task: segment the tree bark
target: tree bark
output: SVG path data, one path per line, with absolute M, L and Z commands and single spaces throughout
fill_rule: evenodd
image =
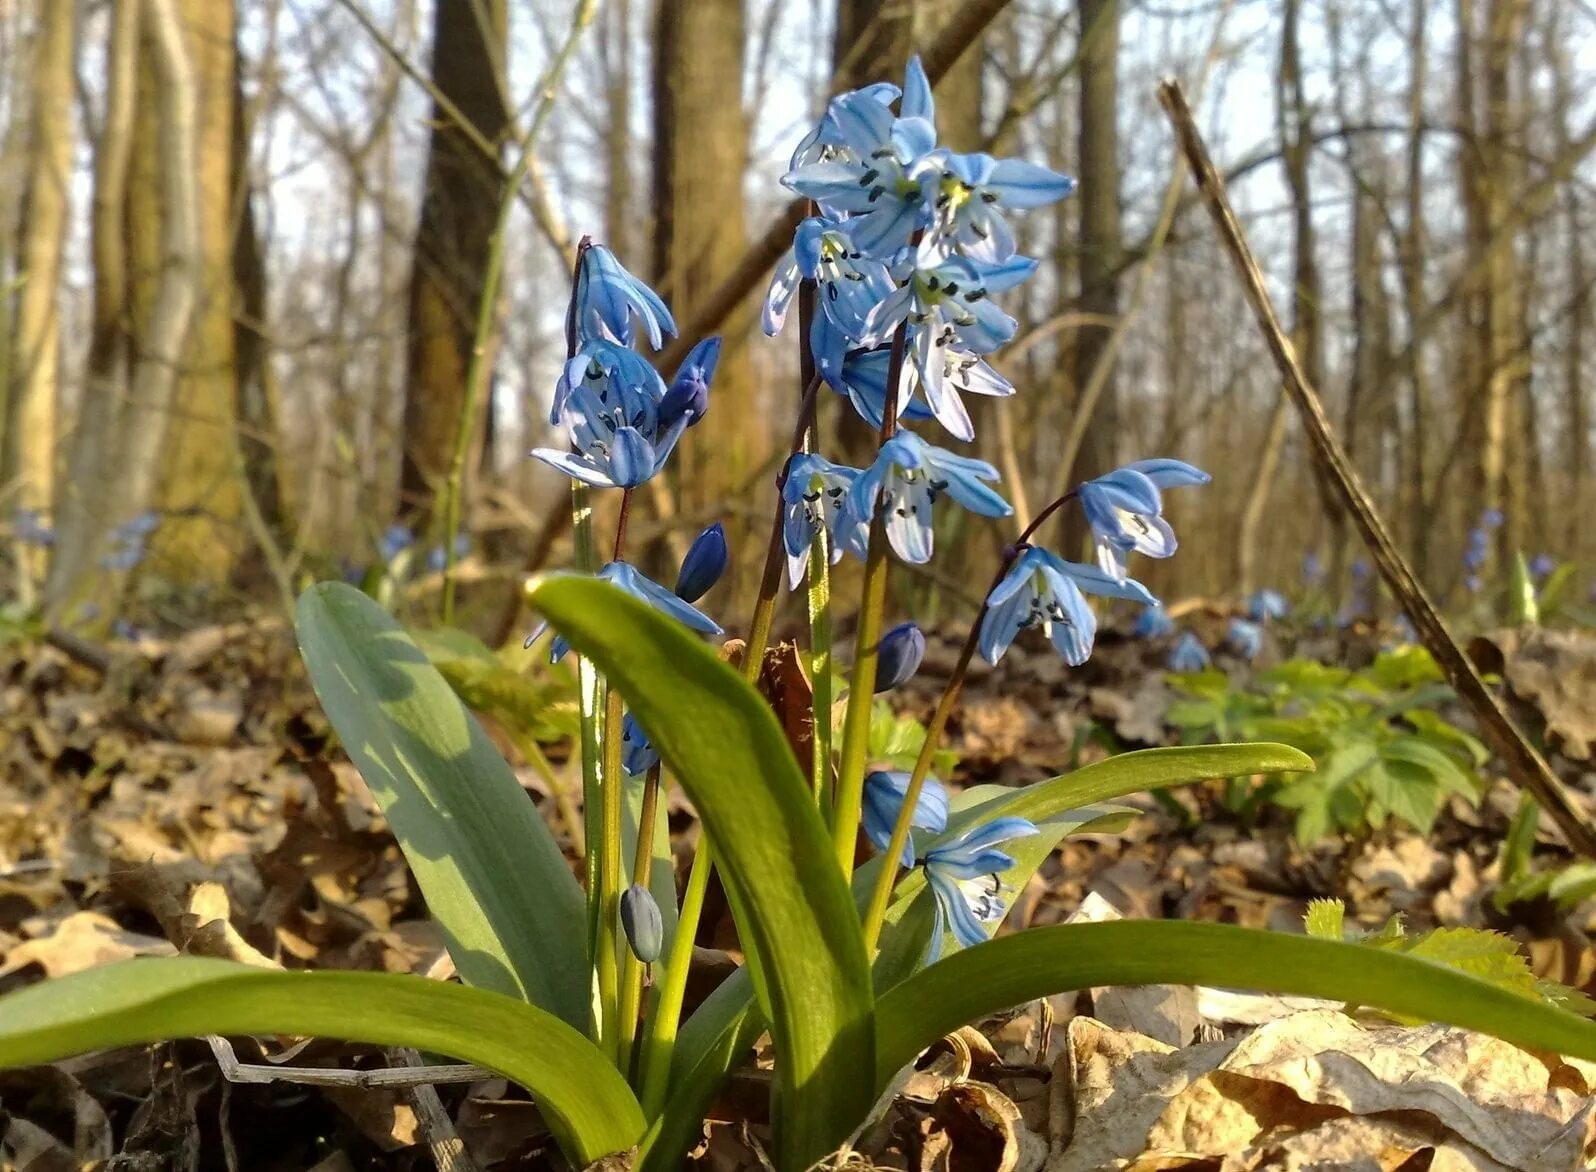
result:
M 497 159 L 487 159 L 435 103 L 409 297 L 407 366 L 399 518 L 419 533 L 430 523 L 435 494 L 448 472 L 463 399 L 485 266 L 502 186 Z M 506 0 L 439 0 L 434 9 L 432 81 L 484 138 L 499 146 L 510 122 L 497 69 L 504 56 L 507 19 Z M 478 19 L 477 8 L 486 8 L 486 19 Z

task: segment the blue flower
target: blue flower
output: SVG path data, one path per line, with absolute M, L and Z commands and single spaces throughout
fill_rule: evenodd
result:
M 702 531 L 695 539 L 683 559 L 674 592 L 688 603 L 695 602 L 711 589 L 724 573 L 730 557 L 723 524 L 716 522 Z
M 582 482 L 593 486 L 631 488 L 647 481 L 662 469 L 691 420 L 685 413 L 667 428 L 660 426 L 658 403 L 646 396 L 618 396 L 608 401 L 586 383 L 573 387 L 565 406 L 565 420 L 575 452 L 542 447 L 532 450 L 531 455 Z
M 1227 627 L 1227 641 L 1240 657 L 1250 662 L 1257 657 L 1262 648 L 1262 628 L 1256 623 L 1242 618 L 1233 618 Z
M 878 646 L 878 658 L 873 691 L 878 693 L 896 688 L 912 677 L 918 670 L 926 650 L 926 639 L 918 625 L 912 622 L 905 622 L 894 627 L 881 637 Z
M 902 560 L 917 564 L 929 561 L 933 548 L 932 511 L 936 499 L 944 492 L 970 511 L 992 518 L 1012 514 L 1012 507 L 983 481 L 998 480 L 998 473 L 990 464 L 929 445 L 913 432 L 898 432 L 881 447 L 873 464 L 859 474 L 845 498 L 837 536 L 854 555 L 865 558 L 869 525 L 879 505 L 890 545 Z
M 16 539 L 21 543 L 47 547 L 53 545 L 55 536 L 52 528 L 44 522 L 41 511 L 37 509 L 20 507 L 14 510 L 13 521 Z
M 565 419 L 573 391 L 578 387 L 586 386 L 593 391 L 605 409 L 619 411 L 624 418 L 631 418 L 646 404 L 659 404 L 668 390 L 655 367 L 635 351 L 606 339 L 594 339 L 584 343 L 578 353 L 564 364 L 555 388 L 549 419 L 550 424 L 559 424 Z M 685 371 L 693 359 L 690 354 L 682 366 Z M 707 342 L 694 348 L 695 355 Z
M 685 417 L 689 426 L 695 425 L 707 412 L 710 386 L 718 363 L 722 345 L 721 337 L 711 336 L 696 344 L 683 361 L 659 404 L 658 414 L 659 426 L 669 429 L 679 418 Z
M 447 565 L 447 560 L 444 548 L 440 546 L 435 546 L 429 552 L 427 558 L 427 564 L 430 571 L 436 573 L 444 571 Z M 453 542 L 456 559 L 462 559 L 470 553 L 472 543 L 469 534 L 459 532 Z
M 1123 580 L 1129 552 L 1136 551 L 1158 559 L 1171 556 L 1178 547 L 1174 532 L 1162 515 L 1160 487 L 1208 484 L 1210 476 L 1185 462 L 1171 459 L 1142 460 L 1082 484 L 1077 491 L 1081 506 L 1094 535 L 1098 562 L 1107 573 Z
M 110 533 L 110 550 L 99 558 L 100 567 L 113 572 L 127 572 L 137 567 L 145 557 L 147 537 L 159 526 L 160 518 L 154 511 L 146 511 L 116 527 Z
M 983 658 L 995 666 L 1022 629 L 1038 625 L 1071 666 L 1083 664 L 1091 654 L 1097 623 L 1083 592 L 1134 600 L 1156 609 L 1158 600 L 1139 583 L 1129 579 L 1120 580 L 1092 566 L 1068 562 L 1043 548 L 1029 546 L 1020 554 L 986 600 L 987 611 L 981 625 L 978 645 Z
M 1132 628 L 1132 635 L 1138 638 L 1161 638 L 1171 634 L 1176 630 L 1173 622 L 1161 605 L 1156 604 L 1144 608 Z
M 894 288 L 886 264 L 866 256 L 853 245 L 847 224 L 812 216 L 799 223 L 793 245 L 776 268 L 762 311 L 762 328 L 767 335 L 775 336 L 782 328 L 801 279 L 816 281 L 817 302 L 825 316 L 844 333 L 857 333 L 870 309 Z
M 924 868 L 936 902 L 936 918 L 927 963 L 933 963 L 940 955 L 944 932 L 950 929 L 960 945 L 965 948 L 984 942 L 1007 913 L 1006 888 L 999 876 L 1016 864 L 1012 856 L 995 848 L 1002 843 L 1039 834 L 1038 827 L 1023 818 L 1005 817 L 971 829 L 946 844 L 935 846 L 926 852 Z
M 414 533 L 404 525 L 392 524 L 385 529 L 378 543 L 378 548 L 381 559 L 386 563 L 391 563 L 407 548 L 415 542 Z
M 1285 618 L 1289 613 L 1289 604 L 1282 594 L 1272 589 L 1266 588 L 1254 593 L 1248 600 L 1248 613 L 1250 618 L 1258 623 Z
M 1482 513 L 1481 524 L 1488 529 L 1493 529 L 1501 526 L 1504 522 L 1504 514 L 1500 508 L 1489 508 Z
M 1012 257 L 1016 250 L 1013 234 L 1001 211 L 1005 209 L 1036 209 L 1069 196 L 1077 186 L 1075 180 L 1041 166 L 1014 159 L 998 160 L 984 153 L 962 154 L 939 148 L 920 157 L 909 172 L 922 183 L 925 206 L 930 209 L 930 223 L 920 249 L 927 256 L 944 257 L 955 251 L 976 260 L 999 263 Z
M 860 417 L 879 432 L 886 403 L 886 384 L 890 366 L 890 348 L 858 349 L 823 316 L 818 316 L 812 336 L 812 343 L 817 369 L 830 389 L 846 397 Z M 924 421 L 933 418 L 931 410 L 915 396 L 917 382 L 912 365 L 906 364 L 900 378 L 896 407 L 899 420 Z M 1011 386 L 1005 392 L 976 389 L 976 393 L 1013 393 Z M 1002 384 L 1001 379 L 982 362 L 981 366 Z
M 1530 575 L 1534 580 L 1539 581 L 1549 576 L 1557 567 L 1557 560 L 1550 555 L 1543 553 L 1535 556 L 1529 563 L 1527 568 Z
M 782 489 L 784 505 L 784 547 L 787 555 L 790 587 L 795 589 L 803 577 L 814 537 L 821 529 L 835 537 L 840 514 L 848 492 L 860 473 L 857 469 L 831 463 L 815 453 L 798 453 L 790 459 Z M 833 564 L 842 557 L 842 543 L 834 540 L 830 550 Z
M 662 334 L 676 335 L 676 327 L 669 310 L 655 292 L 625 269 L 607 248 L 595 244 L 583 253 L 576 279 L 574 309 L 578 338 L 582 343 L 598 337 L 630 346 L 633 340 L 633 316 L 642 324 L 652 347 L 657 350 L 664 344 Z
M 1488 557 L 1489 547 L 1489 538 L 1485 528 L 1475 527 L 1468 535 L 1463 558 L 1463 564 L 1466 570 L 1473 574 L 1483 567 Z
M 597 576 L 693 630 L 712 635 L 720 635 L 724 633 L 722 628 L 707 616 L 669 590 L 648 578 L 625 561 L 613 561 L 598 570 Z M 550 663 L 558 663 L 571 648 L 563 636 L 557 636 L 551 643 Z M 541 632 L 541 628 L 529 637 L 528 646 Z
M 1323 580 L 1326 573 L 1321 559 L 1315 552 L 1309 551 L 1303 556 L 1301 573 L 1304 584 L 1310 587 L 1318 586 Z
M 1169 655 L 1168 664 L 1172 671 L 1185 673 L 1202 671 L 1209 666 L 1210 660 L 1208 651 L 1195 635 L 1188 631 L 1182 634 L 1178 642 Z
M 910 774 L 899 771 L 873 771 L 865 778 L 863 799 L 862 826 L 867 838 L 878 851 L 884 851 L 889 845 L 907 791 Z M 942 785 L 934 777 L 927 777 L 917 798 L 910 825 L 937 835 L 945 829 L 949 810 L 948 796 Z M 900 861 L 901 866 L 910 867 L 914 864 L 913 834 L 904 841 Z
M 622 733 L 622 764 L 626 773 L 633 776 L 645 774 L 660 762 L 659 755 L 632 714 L 628 712 L 623 720 Z

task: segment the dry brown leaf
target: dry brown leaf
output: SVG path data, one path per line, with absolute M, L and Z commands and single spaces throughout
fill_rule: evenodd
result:
M 175 947 L 166 940 L 129 931 L 101 913 L 84 911 L 71 914 L 59 922 L 51 932 L 18 945 L 11 950 L 0 967 L 0 978 L 20 971 L 31 965 L 38 965 L 47 977 L 57 977 L 102 965 L 139 956 L 167 956 L 175 954 Z

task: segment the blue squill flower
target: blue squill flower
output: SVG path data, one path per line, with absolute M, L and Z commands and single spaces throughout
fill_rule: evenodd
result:
M 1318 585 L 1323 582 L 1325 574 L 1324 566 L 1321 558 L 1312 550 L 1303 555 L 1301 574 L 1304 584 L 1310 588 Z
M 1255 659 L 1262 649 L 1263 634 L 1261 626 L 1254 622 L 1239 618 L 1233 618 L 1228 625 L 1226 641 L 1239 656 L 1249 662 Z
M 427 554 L 427 565 L 429 570 L 434 573 L 440 573 L 444 571 L 447 565 L 444 547 L 435 545 Z M 461 559 L 470 554 L 472 543 L 469 534 L 458 533 L 453 544 L 456 560 Z
M 722 628 L 707 616 L 669 590 L 650 579 L 625 561 L 613 561 L 598 570 L 597 576 L 693 630 L 712 635 L 720 635 L 724 633 Z M 571 648 L 563 636 L 556 636 L 550 647 L 550 663 L 558 663 Z M 528 638 L 528 646 L 541 632 L 541 628 Z
M 386 528 L 379 540 L 378 549 L 381 559 L 386 563 L 391 563 L 407 548 L 415 542 L 414 533 L 404 525 L 392 524 Z
M 634 350 L 606 339 L 595 339 L 584 343 L 580 351 L 563 366 L 552 400 L 549 422 L 558 425 L 566 416 L 573 391 L 578 387 L 588 387 L 606 410 L 618 412 L 623 418 L 632 418 L 647 404 L 659 404 L 668 391 L 655 367 Z
M 711 589 L 724 573 L 729 559 L 729 552 L 723 525 L 718 521 L 705 529 L 697 536 L 684 557 L 675 587 L 675 593 L 688 603 L 695 602 Z
M 926 639 L 920 627 L 912 621 L 897 625 L 883 635 L 878 644 L 878 658 L 873 692 L 879 693 L 893 689 L 905 683 L 918 671 L 926 650 Z
M 762 329 L 772 337 L 781 331 L 793 297 L 802 279 L 816 281 L 816 302 L 828 319 L 846 335 L 857 333 L 870 309 L 894 287 L 885 263 L 866 256 L 853 245 L 847 224 L 812 216 L 799 223 L 792 248 L 778 264 L 762 310 Z
M 833 564 L 843 556 L 842 542 L 835 540 L 838 522 L 848 491 L 859 475 L 859 470 L 831 463 L 815 453 L 798 453 L 791 458 L 782 490 L 784 506 L 784 547 L 787 555 L 790 587 L 795 589 L 803 577 L 815 535 L 823 530 L 832 536 L 831 557 Z
M 1485 528 L 1475 527 L 1468 535 L 1463 557 L 1463 565 L 1471 574 L 1480 570 L 1484 565 L 1488 557 L 1489 545 L 1489 538 Z
M 663 334 L 675 335 L 676 327 L 669 310 L 655 292 L 624 268 L 609 249 L 597 244 L 584 251 L 577 273 L 574 301 L 578 340 L 584 342 L 598 337 L 629 346 L 633 341 L 633 317 L 642 324 L 652 347 L 657 350 L 663 345 Z
M 1133 637 L 1148 639 L 1165 637 L 1175 632 L 1174 623 L 1162 606 L 1156 604 L 1144 608 L 1132 628 Z
M 1009 911 L 1005 894 L 1012 890 L 1001 883 L 1001 874 L 1016 865 L 1014 858 L 996 847 L 1010 841 L 1039 834 L 1038 827 L 1024 819 L 1006 816 L 967 831 L 949 842 L 927 850 L 924 864 L 926 876 L 935 898 L 937 912 L 927 963 L 934 962 L 940 955 L 944 932 L 950 929 L 961 947 L 969 947 L 984 942 Z
M 888 847 L 907 792 L 910 774 L 899 771 L 874 771 L 867 775 L 863 794 L 862 827 L 867 838 L 878 851 L 883 851 Z M 938 834 L 945 830 L 949 809 L 947 792 L 936 779 L 928 776 L 924 781 L 911 818 L 911 827 Z M 913 834 L 905 840 L 899 862 L 903 867 L 912 867 L 914 862 Z
M 1183 633 L 1169 656 L 1168 663 L 1172 671 L 1186 673 L 1202 671 L 1209 666 L 1210 660 L 1208 651 L 1192 632 L 1187 631 Z
M 1158 559 L 1171 556 L 1178 546 L 1175 534 L 1162 515 L 1161 487 L 1207 484 L 1211 478 L 1205 472 L 1175 459 L 1151 459 L 1133 463 L 1083 484 L 1077 490 L 1082 509 L 1093 532 L 1098 562 L 1107 573 L 1123 579 L 1129 552 L 1136 551 Z
M 635 776 L 644 774 L 660 762 L 659 754 L 632 714 L 628 712 L 624 719 L 622 729 L 622 765 L 627 774 Z
M 1551 555 L 1543 553 L 1537 555 L 1530 560 L 1527 569 L 1531 578 L 1538 582 L 1548 577 L 1557 567 L 1557 561 Z
M 824 316 L 818 316 L 812 338 L 817 369 L 830 389 L 846 397 L 858 415 L 879 432 L 886 403 L 886 384 L 890 366 L 890 348 L 884 347 L 868 350 L 850 348 L 848 340 Z M 896 402 L 898 418 L 904 421 L 924 421 L 933 418 L 930 409 L 914 394 L 917 382 L 912 366 L 906 364 L 899 385 L 899 394 Z M 978 389 L 977 393 L 996 393 Z
M 44 522 L 41 511 L 37 509 L 18 507 L 13 514 L 13 523 L 16 539 L 21 543 L 44 547 L 53 545 L 55 536 L 52 528 Z
M 722 346 L 721 337 L 712 336 L 697 343 L 684 359 L 660 402 L 658 412 L 659 426 L 668 429 L 679 419 L 685 417 L 689 426 L 695 425 L 707 413 L 710 386 L 717 366 Z
M 113 528 L 109 536 L 110 549 L 98 559 L 101 567 L 112 572 L 127 572 L 137 567 L 143 560 L 147 551 L 147 539 L 159 525 L 160 516 L 152 511 L 146 511 Z
M 530 455 L 581 482 L 598 487 L 632 488 L 647 481 L 661 470 L 690 421 L 685 414 L 665 429 L 659 425 L 658 404 L 644 397 L 634 397 L 622 403 L 609 404 L 585 384 L 572 390 L 565 408 L 565 422 L 570 431 L 574 451 L 545 448 L 534 449 Z
M 930 209 L 930 221 L 920 246 L 921 254 L 940 259 L 956 252 L 979 261 L 1000 262 L 1010 259 L 1016 252 L 1014 236 L 1002 213 L 1006 209 L 1035 209 L 1067 197 L 1077 188 L 1076 180 L 1038 165 L 1015 159 L 998 160 L 984 153 L 960 154 L 942 148 L 921 156 L 909 173 L 922 184 L 926 206 Z
M 1120 580 L 1095 567 L 1069 562 L 1040 547 L 1026 547 L 987 599 L 987 610 L 980 629 L 978 644 L 983 659 L 995 666 L 1021 631 L 1037 625 L 1072 666 L 1083 664 L 1091 654 L 1098 624 L 1083 592 L 1129 599 L 1156 609 L 1158 600 L 1139 583 L 1130 579 Z
M 1289 613 L 1290 607 L 1285 597 L 1276 590 L 1265 588 L 1254 593 L 1248 600 L 1248 615 L 1254 622 L 1266 622 L 1285 618 Z
M 993 517 L 1011 515 L 1012 507 L 985 482 L 1000 478 L 992 465 L 927 444 L 916 433 L 900 431 L 882 445 L 874 462 L 857 476 L 845 499 L 837 537 L 855 556 L 865 557 L 869 525 L 879 506 L 891 547 L 902 560 L 920 565 L 930 559 L 933 547 L 932 513 L 935 500 L 944 493 L 976 514 Z
M 1485 510 L 1481 518 L 1481 524 L 1488 529 L 1499 528 L 1504 522 L 1505 518 L 1501 509 L 1492 507 Z

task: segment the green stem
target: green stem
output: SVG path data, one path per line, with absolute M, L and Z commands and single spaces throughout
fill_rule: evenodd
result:
M 669 1089 L 671 1067 L 695 940 L 713 865 L 710 845 L 701 835 L 692 863 L 663 979 L 654 989 L 648 1017 L 648 1028 L 643 1040 L 641 1101 L 646 1119 L 655 1119 L 664 1107 Z
M 621 886 L 622 816 L 625 786 L 622 764 L 623 712 L 621 694 L 606 682 L 603 739 L 603 762 L 600 778 L 601 817 L 599 830 L 600 860 L 598 869 L 599 917 L 596 958 L 600 1015 L 600 1048 L 611 1050 L 622 1070 L 629 1053 L 629 1033 L 622 1024 L 619 987 L 621 966 L 617 943 Z M 633 489 L 623 490 L 617 522 L 612 561 L 619 561 L 623 554 Z
M 812 540 L 808 570 L 808 587 L 807 596 L 810 626 L 809 668 L 812 685 L 812 780 L 817 804 L 824 817 L 830 817 L 831 795 L 832 630 L 829 545 L 828 535 L 823 528 L 817 530 Z
M 464 470 L 490 367 L 488 356 L 497 310 L 509 226 L 518 193 L 535 158 L 534 147 L 552 112 L 560 78 L 573 54 L 583 31 L 591 24 L 597 9 L 597 0 L 583 0 L 577 6 L 568 35 L 539 81 L 540 102 L 521 144 L 515 168 L 504 181 L 487 257 L 462 405 L 456 427 L 452 456 L 444 487 L 443 531 L 444 565 L 441 619 L 446 626 L 454 622 L 456 553 L 455 544 L 459 530 Z
M 854 661 L 851 670 L 848 702 L 844 722 L 832 830 L 837 858 L 845 879 L 852 875 L 862 799 L 882 617 L 884 609 L 889 566 L 884 514 L 878 501 L 870 526 L 860 610 L 856 628 Z M 894 334 L 886 381 L 886 392 L 877 452 L 895 433 L 897 426 L 895 405 L 906 353 L 907 321 L 903 322 Z
M 660 766 L 656 763 L 645 775 L 631 877 L 632 885 L 649 887 L 660 787 Z M 629 948 L 623 960 L 620 986 L 619 1021 L 620 1034 L 618 1048 L 626 1060 L 622 1073 L 627 1073 L 632 1065 L 634 1042 L 641 999 L 644 965 Z

